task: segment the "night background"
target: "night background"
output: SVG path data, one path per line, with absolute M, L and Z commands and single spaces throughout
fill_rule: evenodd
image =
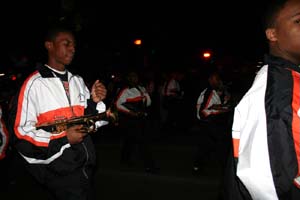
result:
M 74 68 L 84 68 L 84 73 L 88 67 L 91 71 L 98 67 L 97 71 L 108 68 L 125 67 L 139 63 L 145 55 L 150 62 L 157 65 L 161 68 L 176 67 L 196 67 L 200 65 L 202 52 L 208 49 L 212 54 L 212 60 L 221 62 L 225 60 L 236 63 L 258 62 L 266 51 L 265 39 L 261 27 L 260 15 L 263 8 L 262 1 L 210 1 L 190 2 L 186 1 L 170 2 L 145 1 L 141 2 L 117 1 L 83 1 L 75 0 L 31 1 L 19 1 L 13 0 L 7 2 L 1 9 L 2 38 L 1 47 L 3 52 L 2 56 L 14 54 L 26 54 L 32 61 L 43 62 L 46 54 L 43 45 L 43 38 L 46 28 L 51 24 L 61 21 L 73 27 L 77 35 L 77 53 L 73 62 Z M 133 44 L 135 38 L 142 38 L 142 44 L 139 48 Z
M 47 58 L 43 38 L 48 27 L 57 23 L 66 24 L 74 30 L 77 42 L 75 57 L 69 68 L 72 72 L 77 72 L 89 83 L 97 79 L 108 80 L 113 72 L 124 72 L 128 69 L 135 68 L 142 72 L 142 75 L 154 74 L 160 80 L 156 83 L 161 84 L 166 72 L 176 69 L 185 73 L 184 86 L 185 97 L 184 104 L 179 112 L 182 124 L 178 130 L 168 132 L 160 129 L 159 117 L 154 120 L 156 124 L 150 129 L 153 154 L 160 169 L 159 174 L 145 174 L 140 162 L 135 169 L 120 169 L 119 162 L 122 131 L 112 126 L 105 127 L 93 136 L 99 161 L 96 177 L 97 192 L 99 199 L 168 199 L 190 199 L 221 200 L 219 193 L 223 189 L 222 170 L 213 153 L 200 173 L 195 175 L 192 171 L 194 153 L 198 144 L 205 148 L 210 145 L 201 136 L 207 131 L 198 127 L 196 123 L 195 110 L 196 99 L 206 84 L 205 70 L 218 66 L 223 66 L 224 83 L 228 85 L 235 105 L 251 85 L 259 65 L 268 49 L 261 23 L 261 16 L 266 0 L 240 1 L 135 1 L 57 0 L 23 1 L 10 0 L 2 4 L 0 11 L 1 36 L 0 73 L 6 76 L 0 76 L 0 104 L 8 107 L 11 98 L 15 93 L 24 79 L 37 65 L 44 64 Z M 44 192 L 25 172 L 19 160 L 12 156 L 9 160 L 8 175 L 11 181 L 3 184 L 9 188 L 3 192 L 4 199 L 17 199 L 28 196 L 31 200 L 43 198 Z M 203 52 L 210 52 L 212 56 L 208 59 L 203 58 Z M 139 46 L 134 44 L 134 39 L 141 39 L 143 43 Z

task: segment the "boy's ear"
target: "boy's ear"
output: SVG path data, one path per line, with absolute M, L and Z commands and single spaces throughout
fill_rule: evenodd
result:
M 46 49 L 49 50 L 52 48 L 52 42 L 46 41 L 44 44 Z
M 275 28 L 269 28 L 267 29 L 266 29 L 265 33 L 268 40 L 272 42 L 278 41 L 277 40 L 276 32 Z

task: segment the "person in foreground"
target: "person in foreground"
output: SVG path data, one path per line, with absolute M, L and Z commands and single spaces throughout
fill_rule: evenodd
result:
M 265 17 L 265 33 L 269 46 L 269 52 L 265 57 L 265 65 L 259 70 L 251 87 L 235 108 L 232 130 L 233 148 L 233 156 L 231 169 L 232 175 L 227 183 L 232 186 L 227 192 L 227 198 L 233 200 L 238 199 L 271 200 L 296 200 L 300 199 L 300 70 L 299 66 L 300 62 L 300 0 L 278 0 L 272 2 L 268 8 Z M 228 170 L 228 178 L 230 173 Z
M 94 199 L 93 185 L 93 173 L 95 168 L 96 160 L 95 151 L 91 137 L 83 125 L 75 125 L 70 127 L 63 131 L 53 131 L 41 129 L 37 129 L 38 125 L 64 119 L 103 112 L 107 109 L 102 101 L 106 96 L 106 89 L 104 85 L 97 80 L 93 85 L 90 92 L 81 76 L 73 74 L 65 67 L 71 63 L 75 52 L 76 45 L 74 35 L 67 29 L 58 27 L 50 29 L 46 36 L 44 45 L 48 52 L 48 63 L 40 67 L 27 78 L 21 87 L 13 106 L 15 109 L 15 116 L 11 116 L 10 122 L 15 138 L 14 145 L 17 150 L 23 159 L 26 167 L 32 176 L 43 186 L 49 191 L 49 195 L 51 199 L 62 200 L 79 200 Z M 100 120 L 95 123 L 98 128 L 108 123 L 106 120 Z

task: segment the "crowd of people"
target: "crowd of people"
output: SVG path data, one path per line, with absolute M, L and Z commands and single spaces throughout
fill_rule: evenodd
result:
M 40 64 L 25 78 L 16 87 L 13 95 L 1 103 L 5 106 L 1 127 L 1 157 L 4 161 L 5 152 L 13 151 L 9 156 L 17 156 L 26 171 L 47 191 L 48 199 L 94 199 L 94 175 L 96 168 L 96 156 L 92 138 L 84 124 L 69 125 L 62 129 L 54 129 L 42 125 L 82 116 L 110 111 L 117 113 L 117 126 L 111 125 L 109 120 L 103 119 L 95 123 L 96 131 L 106 127 L 122 132 L 121 138 L 120 166 L 128 168 L 135 166 L 134 156 L 142 159 L 145 173 L 154 174 L 159 173 L 160 169 L 151 149 L 155 136 L 159 138 L 166 138 L 171 137 L 181 132 L 188 132 L 191 126 L 198 125 L 198 114 L 206 111 L 198 109 L 204 106 L 210 110 L 220 104 L 229 105 L 228 91 L 218 71 L 213 68 L 202 77 L 207 77 L 208 82 L 202 80 L 196 89 L 192 86 L 196 83 L 190 80 L 188 72 L 181 69 L 172 69 L 161 74 L 146 74 L 137 68 L 129 68 L 125 71 L 113 73 L 108 80 L 84 80 L 81 76 L 67 67 L 72 62 L 76 49 L 76 39 L 70 30 L 60 27 L 55 27 L 48 32 L 45 38 L 44 45 L 48 53 L 48 59 L 45 64 Z M 215 98 L 219 98 L 219 101 L 209 103 L 207 98 L 201 102 L 196 100 L 202 96 L 201 90 L 209 85 L 215 89 Z M 204 163 L 205 159 L 198 156 L 195 160 L 196 164 L 200 159 Z M 7 161 L 3 168 L 13 164 Z M 211 81 L 211 77 L 217 76 L 216 80 Z M 9 183 L 11 177 L 6 177 Z M 137 150 L 138 156 L 133 155 Z M 216 115 L 212 111 L 210 115 Z

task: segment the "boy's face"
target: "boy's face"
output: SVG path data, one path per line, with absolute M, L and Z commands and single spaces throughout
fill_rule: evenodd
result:
M 62 67 L 71 63 L 72 60 L 75 52 L 75 40 L 72 34 L 65 32 L 60 32 L 56 37 L 54 41 L 50 42 L 49 42 L 45 45 L 49 45 L 47 47 L 49 54 L 49 60 L 50 58 L 53 63 L 51 63 L 56 65 L 52 67 L 59 66 L 61 66 Z
M 212 88 L 215 89 L 220 89 L 220 88 L 222 84 L 222 82 L 220 76 L 216 74 L 214 74 L 209 78 L 209 82 Z
M 129 82 L 133 84 L 137 84 L 138 82 L 138 75 L 136 73 L 132 72 L 128 74 L 128 78 Z
M 278 56 L 282 57 L 295 63 L 296 64 L 300 64 L 300 0 L 289 0 L 285 5 L 279 12 L 277 17 L 275 23 L 274 27 L 266 30 L 267 37 L 270 41 L 271 53 L 275 53 Z

